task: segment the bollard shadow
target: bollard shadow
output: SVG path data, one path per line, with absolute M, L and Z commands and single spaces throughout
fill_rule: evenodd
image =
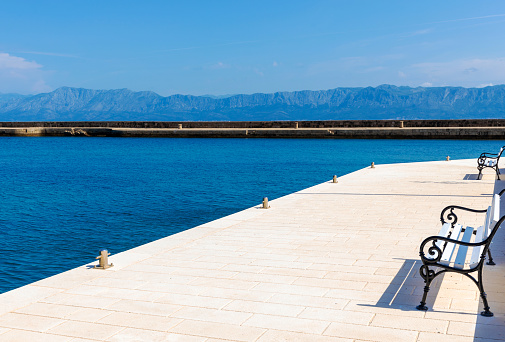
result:
M 360 306 L 376 307 L 393 309 L 405 311 L 417 311 L 416 306 L 420 304 L 424 290 L 424 281 L 420 275 L 419 270 L 422 265 L 421 260 L 406 259 L 389 285 L 375 305 L 365 304 L 357 304 Z M 431 283 L 426 305 L 432 310 L 438 294 L 443 279 L 446 274 L 442 274 Z

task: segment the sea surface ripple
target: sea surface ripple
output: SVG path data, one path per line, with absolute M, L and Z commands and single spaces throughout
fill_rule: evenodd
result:
M 93 261 L 99 249 L 105 248 L 114 254 L 259 204 L 264 196 L 273 199 L 330 180 L 334 174 L 340 176 L 367 166 L 373 161 L 377 164 L 419 161 L 442 160 L 449 154 L 451 159 L 476 158 L 482 151 L 497 152 L 503 143 L 496 141 L 421 140 L 222 139 L 202 139 L 47 137 L 1 137 L 0 142 L 0 256 L 0 293 Z

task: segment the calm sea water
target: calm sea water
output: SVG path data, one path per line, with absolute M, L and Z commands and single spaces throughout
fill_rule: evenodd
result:
M 171 139 L 113 138 L 1 137 L 0 142 L 0 256 L 0 293 L 93 261 L 99 249 L 105 248 L 114 254 L 244 209 L 259 204 L 266 195 L 270 200 L 329 180 L 335 174 L 339 176 L 367 166 L 373 161 L 377 164 L 419 161 L 442 160 L 449 154 L 452 159 L 475 158 L 483 151 L 498 151 L 503 141 L 386 140 L 236 139 Z

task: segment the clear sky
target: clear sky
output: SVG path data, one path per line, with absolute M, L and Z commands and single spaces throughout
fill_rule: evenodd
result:
M 121 0 L 51 1 L 2 0 L 0 7 L 0 92 L 34 93 L 47 92 L 62 86 L 102 89 L 128 88 L 135 91 L 150 90 L 165 96 L 173 94 L 214 95 L 370 86 L 385 84 L 416 86 L 453 86 L 478 87 L 505 83 L 505 0 L 470 1 L 462 0 L 389 1 L 385 0 L 307 1 L 220 0 L 136 1 Z

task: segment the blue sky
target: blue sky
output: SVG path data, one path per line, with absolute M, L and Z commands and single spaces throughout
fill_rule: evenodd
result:
M 47 92 L 62 86 L 102 89 L 128 88 L 135 91 L 150 90 L 166 96 L 173 94 L 213 95 L 373 86 L 384 84 L 415 86 L 453 86 L 478 87 L 505 83 L 505 1 L 428 0 L 424 1 L 317 1 L 190 1 L 129 1 L 125 0 L 45 1 L 4 0 L 0 6 L 0 93 L 15 92 L 25 94 Z

